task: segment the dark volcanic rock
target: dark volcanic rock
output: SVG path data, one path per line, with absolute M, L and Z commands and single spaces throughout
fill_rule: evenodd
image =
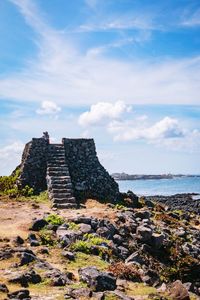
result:
M 75 289 L 68 289 L 67 293 L 65 295 L 65 299 L 71 299 L 71 298 L 75 299 L 80 299 L 82 296 L 84 299 L 88 299 L 91 298 L 92 294 L 92 291 L 88 288 L 79 288 Z M 66 298 L 69 297 L 70 297 L 70 298 Z
M 31 233 L 30 235 L 29 233 L 29 237 L 30 245 L 33 247 L 39 246 L 40 244 L 36 237 L 36 235 Z
M 17 299 L 15 300 L 22 299 L 31 299 L 30 296 L 29 290 L 23 289 L 25 290 L 19 290 L 12 293 L 9 293 L 8 296 L 9 299 Z
M 21 266 L 24 265 L 28 264 L 36 260 L 37 259 L 35 255 L 31 253 L 27 252 L 23 252 L 21 256 L 20 264 Z
M 48 222 L 44 219 L 39 219 L 35 221 L 34 221 L 30 229 L 34 231 L 38 231 L 45 227 L 47 224 L 48 226 Z
M 22 238 L 19 236 L 18 236 L 12 241 L 17 245 L 22 245 L 24 242 L 23 238 Z
M 42 280 L 41 276 L 34 271 L 35 270 L 30 270 L 30 271 L 20 274 L 18 274 L 9 279 L 9 282 L 13 283 L 17 283 L 21 284 L 22 287 L 28 287 L 28 285 L 29 283 L 36 284 L 41 282 Z
M 95 267 L 89 267 L 85 268 L 79 269 L 79 272 L 80 280 L 87 283 L 89 287 L 95 290 L 96 291 L 115 290 L 116 288 L 116 278 L 110 274 L 105 272 L 101 272 Z
M 174 194 L 176 195 L 166 196 L 162 196 L 158 195 L 145 197 L 146 200 L 150 200 L 164 204 L 173 210 L 181 210 L 185 212 L 185 213 L 190 212 L 194 212 L 198 214 L 200 214 L 200 203 L 199 199 L 195 199 L 195 200 L 192 198 L 193 194 Z
M 6 285 L 5 284 L 1 284 L 0 282 L 0 292 L 4 293 L 8 293 L 9 291 Z

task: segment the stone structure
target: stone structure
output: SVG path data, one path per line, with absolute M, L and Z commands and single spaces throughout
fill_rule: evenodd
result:
M 99 162 L 96 152 L 94 140 L 92 139 L 73 139 L 63 138 L 61 144 L 49 144 L 49 140 L 46 133 L 42 138 L 33 138 L 32 141 L 26 144 L 22 157 L 22 161 L 20 167 L 20 176 L 18 182 L 18 186 L 23 187 L 27 185 L 33 188 L 36 193 L 43 191 L 48 189 L 49 196 L 52 201 L 54 206 L 60 208 L 76 207 L 80 202 L 88 198 L 91 198 L 99 200 L 115 202 L 116 199 L 119 193 L 118 185 Z

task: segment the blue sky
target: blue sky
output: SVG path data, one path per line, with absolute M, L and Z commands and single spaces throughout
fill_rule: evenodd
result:
M 200 0 L 151 0 L 75 0 L 71 1 L 61 0 L 1 0 L 0 5 L 0 105 L 0 175 L 8 174 L 19 164 L 24 144 L 32 138 L 41 136 L 42 132 L 48 130 L 51 136 L 52 142 L 58 142 L 63 137 L 94 137 L 100 160 L 110 172 L 148 173 L 200 173 L 200 127 L 199 123 L 200 113 Z

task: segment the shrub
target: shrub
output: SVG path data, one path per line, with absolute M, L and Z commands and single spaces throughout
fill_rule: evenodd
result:
M 6 195 L 12 196 L 13 197 L 24 196 L 29 197 L 33 195 L 34 193 L 34 192 L 33 188 L 32 188 L 27 185 L 24 188 L 20 189 L 17 187 L 16 183 L 18 178 L 20 174 L 20 170 L 18 168 L 14 173 L 9 176 L 0 176 L 0 190 L 1 194 Z
M 53 225 L 58 225 L 58 226 L 63 224 L 64 223 L 64 219 L 58 215 L 56 214 L 50 214 L 49 216 L 44 219 L 49 223 Z
M 48 230 L 45 228 L 43 229 L 39 232 L 39 236 L 41 240 L 42 245 L 52 246 L 56 245 L 57 241 L 54 238 L 51 230 Z
M 134 281 L 139 282 L 141 282 L 141 278 L 139 273 L 136 267 L 130 265 L 126 265 L 122 262 L 118 262 L 109 266 L 108 270 L 115 276 L 120 278 L 122 279 Z

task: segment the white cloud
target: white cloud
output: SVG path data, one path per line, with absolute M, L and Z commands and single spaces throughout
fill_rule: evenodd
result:
M 142 125 L 137 125 L 135 121 L 129 122 L 131 121 L 119 122 L 113 122 L 108 125 L 108 130 L 109 132 L 114 134 L 114 138 L 115 140 L 124 141 L 129 141 L 133 140 L 142 139 L 149 141 L 155 141 L 172 138 L 179 138 L 184 136 L 184 130 L 181 128 L 179 123 L 177 119 L 172 118 L 168 117 L 166 117 L 161 120 L 153 125 L 148 127 L 141 124 Z
M 37 44 L 39 51 L 38 56 L 27 62 L 26 67 L 17 73 L 1 75 L 0 82 L 0 98 L 15 100 L 13 101 L 36 102 L 49 101 L 49 99 L 55 99 L 59 105 L 90 105 L 98 101 L 106 102 L 108 98 L 110 102 L 114 102 L 118 99 L 122 99 L 127 103 L 150 104 L 154 103 L 181 104 L 200 104 L 199 90 L 200 86 L 200 56 L 181 59 L 150 61 L 136 59 L 128 57 L 131 53 L 127 53 L 128 61 L 120 59 L 108 57 L 100 51 L 99 55 L 94 55 L 94 51 L 88 49 L 87 53 L 79 52 L 67 35 L 50 27 L 42 16 L 40 10 L 36 8 L 36 3 L 29 0 L 9 0 L 16 4 L 26 21 L 35 31 L 37 35 Z M 121 29 L 126 23 L 115 22 L 111 23 L 109 27 Z M 140 24 L 140 20 L 137 20 L 136 24 Z
M 20 141 L 16 141 L 11 144 L 8 145 L 1 148 L 0 149 L 0 160 L 1 170 L 0 172 L 4 172 L 5 170 L 5 173 L 1 173 L 1 175 L 9 175 L 15 168 L 20 162 L 21 156 L 24 146 L 24 144 Z
M 36 112 L 41 115 L 52 115 L 56 114 L 61 111 L 61 109 L 55 102 L 49 101 L 43 101 L 41 104 L 41 108 L 39 108 Z
M 153 19 L 154 15 L 149 13 L 139 14 L 132 11 L 130 14 L 120 15 L 114 15 L 113 17 L 111 13 L 107 16 L 102 17 L 102 15 L 99 19 L 98 16 L 93 22 L 89 22 L 80 26 L 80 31 L 89 32 L 111 31 L 126 30 L 136 29 L 137 30 L 154 30 L 154 29 L 158 30 L 161 26 L 157 24 L 156 25 L 154 24 Z
M 181 125 L 180 121 L 174 118 L 166 117 L 152 125 L 148 125 L 145 119 L 138 122 L 138 118 L 132 121 L 128 120 L 122 121 L 113 121 L 108 124 L 107 129 L 109 133 L 113 135 L 113 139 L 116 141 L 125 141 L 123 142 L 140 140 L 158 146 L 162 146 L 167 149 L 189 153 L 200 153 L 200 130 L 196 129 L 189 130 L 185 128 Z
M 91 106 L 90 110 L 85 112 L 80 115 L 79 120 L 79 124 L 82 126 L 87 126 L 96 124 L 100 124 L 105 121 L 119 118 L 124 112 L 129 112 L 131 109 L 131 107 L 127 105 L 122 101 L 117 101 L 116 103 L 102 102 L 100 102 Z
M 93 9 L 97 6 L 98 2 L 98 0 L 85 0 L 86 5 L 92 9 Z
M 192 15 L 186 17 L 184 21 L 181 24 L 181 25 L 189 27 L 193 27 L 200 26 L 200 9 L 196 10 Z

